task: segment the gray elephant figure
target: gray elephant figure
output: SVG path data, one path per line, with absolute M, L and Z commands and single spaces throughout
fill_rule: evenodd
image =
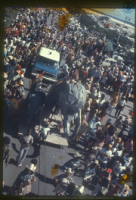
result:
M 63 122 L 64 132 L 67 139 L 70 144 L 75 139 L 81 125 L 81 110 L 85 103 L 87 94 L 86 95 L 86 90 L 83 85 L 79 82 L 70 82 L 65 79 L 62 79 L 64 80 L 58 82 L 53 85 L 51 90 L 47 96 L 46 99 L 46 103 L 45 110 L 44 114 L 46 118 L 48 118 L 52 111 L 52 110 L 54 107 L 61 111 L 61 116 L 62 114 L 64 118 Z M 72 135 L 70 129 L 71 127 L 71 122 L 74 120 L 76 120 L 76 125 L 73 133 Z

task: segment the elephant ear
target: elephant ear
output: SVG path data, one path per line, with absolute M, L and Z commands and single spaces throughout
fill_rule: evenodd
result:
M 73 114 L 77 112 L 78 112 L 79 109 L 85 104 L 86 100 L 86 90 L 83 85 L 79 83 L 78 85 L 74 83 L 69 83 L 65 89 L 66 90 L 61 91 L 60 93 L 59 100 L 61 104 L 62 110 L 66 112 L 68 113 L 66 114 Z

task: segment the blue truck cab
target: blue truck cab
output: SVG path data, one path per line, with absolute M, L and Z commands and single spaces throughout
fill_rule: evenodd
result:
M 42 73 L 43 82 L 47 81 L 52 82 L 56 82 L 57 80 L 58 73 L 59 69 L 60 53 L 55 50 L 50 49 L 45 47 L 41 47 L 41 48 L 38 55 L 37 55 L 34 66 L 32 70 L 32 76 L 36 76 L 41 73 Z

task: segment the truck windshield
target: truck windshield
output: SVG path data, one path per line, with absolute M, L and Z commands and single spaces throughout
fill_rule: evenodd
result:
M 56 68 L 58 67 L 58 62 L 55 61 L 44 57 L 42 56 L 37 56 L 36 61 L 36 62 L 44 64 L 51 67 Z

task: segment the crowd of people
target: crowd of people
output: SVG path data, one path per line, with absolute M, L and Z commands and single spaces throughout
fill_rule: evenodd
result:
M 112 52 L 105 52 L 104 48 L 108 40 L 103 35 L 92 30 L 90 31 L 78 21 L 76 17 L 72 17 L 72 19 L 63 32 L 59 31 L 57 24 L 57 20 L 65 11 L 58 11 L 45 8 L 43 9 L 27 9 L 18 13 L 15 20 L 5 28 L 4 51 L 4 126 L 6 126 L 6 120 L 8 116 L 13 122 L 16 134 L 18 131 L 19 116 L 25 103 L 24 74 L 26 70 L 33 62 L 35 57 L 38 53 L 41 46 L 54 49 L 60 52 L 60 64 L 62 76 L 68 81 L 77 83 L 81 82 L 87 90 L 87 99 L 82 111 L 82 119 L 81 126 L 73 145 L 76 145 L 82 136 L 84 139 L 84 151 L 87 151 L 88 155 L 84 162 L 85 167 L 81 174 L 83 178 L 82 186 L 76 190 L 69 189 L 71 195 L 83 195 L 85 185 L 99 185 L 100 190 L 94 195 L 129 196 L 129 185 L 127 185 L 133 172 L 133 109 L 130 115 L 124 118 L 123 112 L 131 94 L 134 86 L 134 68 L 133 64 L 128 66 L 122 61 L 118 59 L 119 51 L 117 51 L 116 64 L 111 62 L 109 67 L 103 65 L 104 59 L 112 57 Z M 72 177 L 75 173 L 75 169 L 79 169 L 81 155 L 75 155 L 78 162 L 74 160 L 74 164 L 65 168 L 65 174 L 61 177 L 54 178 L 56 195 L 64 195 L 68 192 L 69 184 L 74 182 Z M 20 185 L 27 180 L 26 187 L 29 181 L 34 182 L 35 178 L 31 165 L 23 175 L 24 179 L 20 177 Z M 10 154 L 8 141 L 3 148 L 3 161 L 8 165 Z M 30 147 L 26 146 L 20 152 L 17 166 L 21 166 Z M 107 115 L 116 119 L 113 124 L 110 118 L 103 126 L 102 122 Z M 110 99 L 106 101 L 106 93 L 110 92 Z M 19 187 L 25 191 L 30 188 Z M 62 59 L 66 61 L 65 64 L 61 65 Z M 113 110 L 115 110 L 115 116 L 112 116 Z M 25 155 L 22 159 L 21 157 L 25 150 Z M 97 39 L 93 39 L 94 35 Z M 33 138 L 29 139 L 33 142 Z M 72 23 L 77 20 L 77 23 Z M 29 143 L 26 138 L 26 143 Z M 75 167 L 75 162 L 78 167 Z M 122 179 L 127 175 L 127 178 Z M 50 18 L 50 24 L 48 21 Z

